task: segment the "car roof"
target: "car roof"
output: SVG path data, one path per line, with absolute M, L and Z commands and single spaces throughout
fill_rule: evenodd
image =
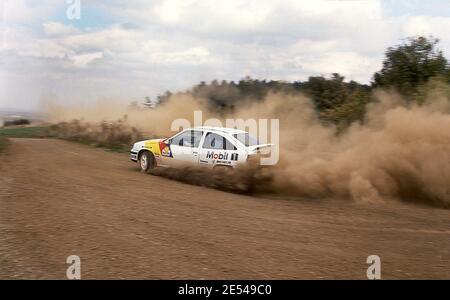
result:
M 190 129 L 199 130 L 207 130 L 213 132 L 224 133 L 233 134 L 248 133 L 245 131 L 233 128 L 219 127 L 202 126 L 198 126 L 200 127 L 195 127 Z

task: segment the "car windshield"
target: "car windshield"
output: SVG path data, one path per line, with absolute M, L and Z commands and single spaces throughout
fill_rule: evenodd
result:
M 247 147 L 251 146 L 255 146 L 259 144 L 258 140 L 247 133 L 241 133 L 237 134 L 232 135 L 239 141 Z

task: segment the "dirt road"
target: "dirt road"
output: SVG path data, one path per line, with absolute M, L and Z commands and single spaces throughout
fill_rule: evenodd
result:
M 82 278 L 117 279 L 199 279 L 342 278 L 365 279 L 367 266 L 366 260 L 369 255 L 375 254 L 381 257 L 383 278 L 450 278 L 450 211 L 397 203 L 388 203 L 381 205 L 365 205 L 335 200 L 279 199 L 238 195 L 186 184 L 156 176 L 141 174 L 126 155 L 57 140 L 14 139 L 8 153 L 0 159 L 0 278 L 22 278 L 65 279 L 67 266 L 66 258 L 72 254 L 80 256 Z

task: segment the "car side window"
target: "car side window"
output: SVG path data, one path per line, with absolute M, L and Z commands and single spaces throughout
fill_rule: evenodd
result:
M 171 140 L 171 144 L 186 147 L 198 147 L 200 143 L 200 141 L 203 135 L 203 131 L 194 130 L 190 130 L 178 135 Z
M 191 142 L 193 146 L 193 147 L 198 148 L 203 135 L 203 131 L 199 131 L 195 130 L 196 131 L 191 131 L 192 133 L 191 138 Z
M 220 135 L 211 132 L 206 135 L 203 145 L 203 148 L 207 149 L 226 150 L 236 150 L 236 147 L 224 137 Z

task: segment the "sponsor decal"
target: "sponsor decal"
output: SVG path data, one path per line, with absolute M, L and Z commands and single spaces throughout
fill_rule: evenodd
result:
M 161 149 L 158 140 L 150 140 L 146 141 L 144 146 L 141 148 L 147 149 L 153 153 L 156 156 L 161 154 Z
M 168 157 L 173 157 L 170 147 L 171 146 L 164 143 L 165 142 L 160 142 L 159 145 L 161 153 L 161 156 Z
M 206 158 L 210 159 L 219 160 L 227 160 L 229 154 L 227 153 L 219 153 L 212 151 L 208 151 L 206 157 Z
M 227 161 L 229 156 L 229 153 L 223 153 L 211 151 L 208 151 L 206 157 L 208 159 L 220 160 Z M 238 153 L 232 153 L 231 155 L 231 159 L 229 160 L 236 161 L 238 160 Z

